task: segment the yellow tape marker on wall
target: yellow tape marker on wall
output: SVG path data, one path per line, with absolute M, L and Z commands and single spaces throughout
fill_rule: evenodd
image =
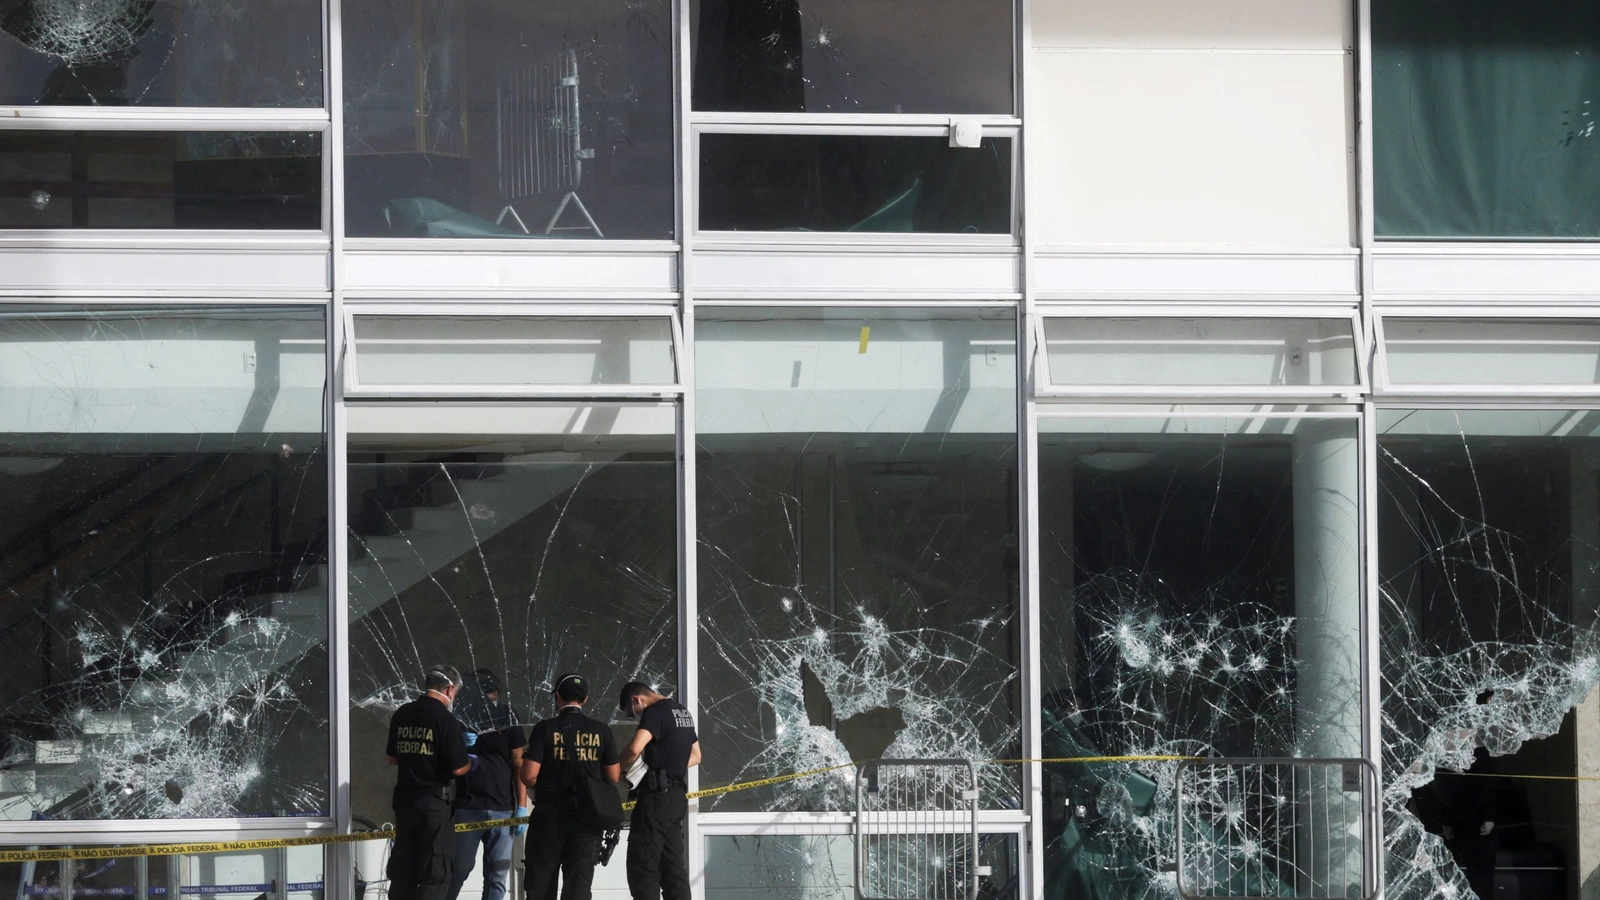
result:
M 864 354 L 867 350 L 870 333 L 870 326 L 862 326 L 860 333 L 858 354 Z

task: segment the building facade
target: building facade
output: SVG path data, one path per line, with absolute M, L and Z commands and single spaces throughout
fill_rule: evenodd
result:
M 1600 897 L 1600 584 L 1600 116 L 1600 27 L 1581 5 L 1484 0 L 746 0 L 592 0 L 18 0 L 0 4 L 0 684 L 0 843 L 11 849 L 321 836 L 380 828 L 389 817 L 385 721 L 434 662 L 492 673 L 521 722 L 549 714 L 549 681 L 575 669 L 598 685 L 601 717 L 624 680 L 661 684 L 697 712 L 705 755 L 697 787 L 788 779 L 694 801 L 689 822 L 692 875 L 706 899 L 930 895 L 946 860 L 852 860 L 857 761 L 952 757 L 976 764 L 982 897 L 1145 898 L 1198 889 L 1401 898 L 1490 895 L 1499 879 L 1531 896 Z M 344 900 L 382 892 L 383 841 L 0 865 L 21 897 L 209 895 Z M 1179 757 L 1344 759 L 1339 788 L 1322 788 L 1180 774 Z M 1177 870 L 1180 832 L 1191 853 L 1239 865 Z

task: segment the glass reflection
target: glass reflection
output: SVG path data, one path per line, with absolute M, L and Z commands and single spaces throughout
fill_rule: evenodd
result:
M 669 689 L 677 679 L 677 476 L 672 406 L 352 406 L 349 459 L 351 660 L 353 809 L 362 818 L 381 823 L 389 818 L 394 771 L 382 764 L 387 722 L 394 709 L 421 693 L 418 684 L 427 666 L 445 661 L 467 674 L 486 669 L 495 674 L 512 723 L 526 726 L 552 714 L 549 687 L 560 671 L 582 672 L 594 686 L 590 715 L 617 723 L 618 738 L 632 737 L 632 722 L 616 711 L 615 698 L 624 682 L 638 678 Z M 455 711 L 468 725 L 486 706 L 469 694 Z
M 774 0 L 754 4 L 737 0 L 697 0 L 690 11 L 694 45 L 693 106 L 698 111 L 990 114 L 1013 112 L 1013 4 L 1007 0 L 877 0 L 869 5 L 841 0 Z
M 0 105 L 54 105 L 218 107 L 321 107 L 323 94 L 323 13 L 319 0 L 13 0 L 0 7 Z
M 455 0 L 417 4 L 403 0 L 353 0 L 343 7 L 348 234 L 367 237 L 590 238 L 671 239 L 674 210 L 674 102 L 670 5 L 664 0 L 607 0 L 579 5 Z
M 221 132 L 158 133 L 121 131 L 84 132 L 0 130 L 0 229 L 321 229 L 322 178 L 321 138 L 320 134 Z
M 242 309 L 207 314 L 170 310 L 13 309 L 0 323 L 0 504 L 1 654 L 5 700 L 0 706 L 0 819 L 174 818 L 328 814 L 326 554 L 327 481 L 323 431 L 324 325 L 320 310 Z
M 893 233 L 923 232 L 942 233 L 1007 234 L 1011 233 L 1011 139 L 987 137 L 979 148 L 951 148 L 946 137 L 704 133 L 700 134 L 699 227 L 707 231 L 755 231 Z
M 1014 321 L 1009 312 L 832 309 L 720 310 L 697 321 L 698 471 L 701 626 L 703 783 L 718 784 L 878 758 L 992 758 L 1012 754 L 1017 737 L 1017 587 Z M 840 771 L 702 802 L 712 810 L 807 810 L 853 808 L 853 771 Z M 993 806 L 1015 802 L 1016 772 L 985 766 L 985 800 Z
M 1051 417 L 1040 422 L 1043 748 L 1046 758 L 1116 755 L 1341 757 L 1361 751 L 1360 536 L 1357 426 L 1353 417 Z M 1173 851 L 1173 763 L 1055 763 L 1045 768 L 1046 897 L 1142 897 L 1172 883 L 1162 866 Z M 1235 867 L 1224 884 L 1185 886 L 1211 893 L 1307 896 L 1360 883 L 1360 861 L 1303 846 L 1304 831 L 1284 829 L 1284 820 L 1251 813 L 1237 819 L 1211 819 L 1193 844 L 1226 834 L 1249 840 L 1258 861 Z M 1302 819 L 1349 821 L 1354 813 L 1334 790 L 1331 801 L 1297 799 Z M 1186 802 L 1222 809 L 1202 787 Z

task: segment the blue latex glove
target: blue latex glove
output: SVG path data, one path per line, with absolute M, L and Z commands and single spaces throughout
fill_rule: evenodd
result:
M 528 826 L 526 822 L 512 826 L 512 833 L 513 837 L 521 837 L 526 833 Z M 514 816 L 520 818 L 527 818 L 530 814 L 530 808 L 526 806 L 518 806 L 515 811 Z
M 467 754 L 469 762 L 469 772 L 476 770 L 478 768 L 480 761 L 479 757 L 475 754 Z
M 478 739 L 478 735 L 476 732 L 468 731 L 463 731 L 463 742 L 466 747 L 473 747 L 476 743 Z

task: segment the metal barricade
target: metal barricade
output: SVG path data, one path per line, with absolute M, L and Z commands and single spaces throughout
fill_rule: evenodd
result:
M 1257 900 L 1261 898 L 1307 898 L 1311 900 L 1372 900 L 1378 893 L 1380 859 L 1378 846 L 1379 802 L 1376 770 L 1367 759 L 1219 758 L 1181 762 L 1176 773 L 1176 864 L 1178 893 L 1187 900 Z
M 857 768 L 855 831 L 855 893 L 858 900 L 977 900 L 980 878 L 989 872 L 980 865 L 978 821 L 979 800 L 977 767 L 972 761 L 953 759 L 910 759 L 867 762 Z

